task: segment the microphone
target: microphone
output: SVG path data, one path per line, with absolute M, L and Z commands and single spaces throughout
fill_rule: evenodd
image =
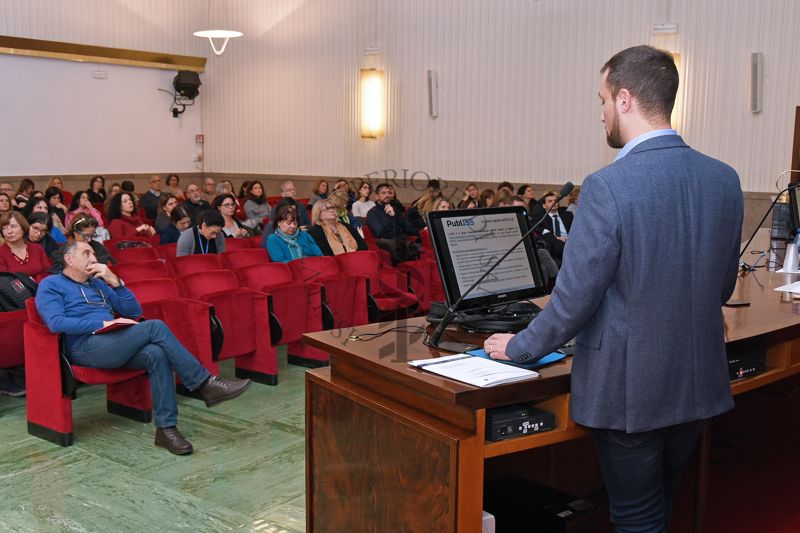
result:
M 477 348 L 477 346 L 459 343 L 443 342 L 439 341 L 445 330 L 455 316 L 458 307 L 465 298 L 470 293 L 494 270 L 502 263 L 504 259 L 514 251 L 521 243 L 525 241 L 559 203 L 562 199 L 570 194 L 574 188 L 573 182 L 566 182 L 560 190 L 557 199 L 538 221 L 502 256 L 483 273 L 446 311 L 433 333 L 425 344 L 434 348 L 457 352 L 462 352 L 472 349 Z
M 791 190 L 800 187 L 800 182 L 796 182 L 790 184 L 779 192 L 758 224 L 750 237 L 742 249 L 739 258 L 740 267 L 747 271 L 752 271 L 753 267 L 742 261 L 741 259 L 769 214 L 773 209 L 778 200 L 783 193 Z M 778 175 L 776 182 L 784 175 L 788 173 L 800 173 L 800 170 L 794 170 L 790 169 L 784 171 Z

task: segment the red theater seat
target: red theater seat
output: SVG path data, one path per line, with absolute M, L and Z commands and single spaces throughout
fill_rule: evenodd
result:
M 23 333 L 23 326 L 28 318 L 28 313 L 24 310 L 19 310 L 0 313 L 0 339 L 2 339 L 2 347 L 0 350 L 0 368 L 8 368 L 23 365 L 25 357 Z
M 126 263 L 120 263 L 112 267 L 113 272 L 120 277 L 127 283 L 137 281 L 159 278 L 167 278 L 172 277 L 172 272 L 169 266 L 164 260 L 158 259 L 159 260 L 137 261 Z
M 240 287 L 236 276 L 232 271 L 219 269 L 203 271 L 177 277 L 183 297 L 197 299 L 212 305 L 224 331 L 224 339 L 218 359 L 235 358 L 236 376 L 242 378 L 251 378 L 256 381 L 272 385 L 277 384 L 277 353 L 271 343 L 270 320 L 266 294 Z
M 107 385 L 107 408 L 109 412 L 143 422 L 151 422 L 152 403 L 148 378 L 144 370 L 119 369 L 113 370 L 93 369 L 70 364 L 60 349 L 60 336 L 54 334 L 40 321 L 33 298 L 27 302 L 28 321 L 24 324 L 24 331 L 27 401 L 27 417 L 28 433 L 63 446 L 73 445 L 72 400 L 76 398 L 76 382 Z
M 306 345 L 302 341 L 302 334 L 308 332 L 319 331 L 323 329 L 322 313 L 321 286 L 315 283 L 308 284 L 295 280 L 288 266 L 283 263 L 261 263 L 237 269 L 236 274 L 242 285 L 267 294 L 270 312 L 273 320 L 270 325 L 273 339 L 273 345 L 288 344 L 288 359 L 290 363 L 313 367 L 322 366 L 328 362 L 328 353 Z M 280 331 L 280 336 L 276 335 L 276 331 Z
M 323 325 L 325 329 L 344 328 L 365 324 L 370 322 L 368 302 L 368 281 L 366 276 L 341 272 L 335 257 L 309 257 L 292 261 L 288 263 L 294 279 L 308 283 L 319 283 L 323 289 L 322 295 L 323 309 L 327 311 L 323 319 Z
M 252 245 L 249 238 L 227 238 L 225 241 L 225 248 L 226 252 L 229 251 L 239 250 L 246 249 L 251 249 Z
M 141 261 L 158 260 L 159 258 L 158 252 L 152 247 L 132 247 L 130 248 L 117 249 L 112 253 L 119 263 L 124 263 L 136 261 Z
M 224 266 L 232 270 L 237 270 L 248 266 L 255 265 L 265 264 L 269 262 L 269 258 L 266 251 L 262 248 L 250 248 L 242 250 L 228 251 L 220 255 Z
M 180 276 L 185 275 L 212 270 L 218 270 L 223 268 L 222 261 L 219 255 L 213 254 L 203 254 L 201 255 L 191 255 L 174 258 L 171 262 L 176 275 Z
M 172 244 L 167 244 L 155 246 L 155 248 L 160 257 L 165 260 L 170 261 L 176 258 L 176 243 L 170 243 Z
M 396 318 L 407 315 L 414 310 L 418 303 L 417 297 L 402 286 L 398 287 L 398 280 L 407 279 L 407 276 L 390 267 L 381 266 L 378 256 L 374 251 L 369 250 L 342 254 L 336 256 L 336 260 L 342 272 L 364 275 L 369 279 L 371 295 L 380 313 L 380 319 Z
M 126 284 L 142 307 L 144 318 L 162 320 L 186 349 L 194 355 L 203 366 L 215 375 L 220 374 L 211 331 L 211 321 L 216 312 L 209 303 L 182 297 L 177 281 L 167 278 L 157 278 L 141 281 L 137 281 Z M 187 389 L 179 387 L 179 393 L 188 394 Z

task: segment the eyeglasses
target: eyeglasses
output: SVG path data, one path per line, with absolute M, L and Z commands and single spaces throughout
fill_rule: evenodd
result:
M 98 233 L 94 233 L 90 234 L 78 231 L 75 232 L 80 235 L 82 235 L 80 236 L 87 240 L 92 240 L 98 237 Z
M 79 283 L 79 288 L 83 296 L 85 301 L 88 305 L 103 306 L 107 306 L 108 303 L 103 293 L 98 289 L 92 286 L 86 286 L 90 289 L 90 293 L 92 293 L 100 297 L 100 300 L 90 300 L 84 290 L 84 285 Z
M 335 211 L 336 209 L 333 205 L 330 205 L 323 207 L 322 211 Z
M 223 203 L 219 205 L 222 207 L 227 207 L 225 208 L 231 207 L 235 207 L 235 204 L 233 203 Z
M 30 230 L 33 232 L 38 233 L 43 233 L 47 232 L 47 228 L 46 226 L 42 227 L 34 226 L 30 226 Z

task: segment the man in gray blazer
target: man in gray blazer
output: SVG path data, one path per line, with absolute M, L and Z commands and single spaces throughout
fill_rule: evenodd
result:
M 671 55 L 648 46 L 638 46 L 618 53 L 602 67 L 600 93 L 602 117 L 610 147 L 622 149 L 612 164 L 586 177 L 581 189 L 581 208 L 572 225 L 559 276 L 548 305 L 526 329 L 515 336 L 499 333 L 488 338 L 484 346 L 493 358 L 532 362 L 576 337 L 571 380 L 571 418 L 591 430 L 611 502 L 611 517 L 618 531 L 666 531 L 680 473 L 698 439 L 703 421 L 733 408 L 727 368 L 721 306 L 730 297 L 736 282 L 743 204 L 738 176 L 732 167 L 690 149 L 670 126 L 670 117 L 678 85 L 678 75 Z

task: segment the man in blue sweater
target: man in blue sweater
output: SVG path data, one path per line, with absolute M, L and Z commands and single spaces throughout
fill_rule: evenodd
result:
M 180 343 L 161 320 L 138 322 L 131 319 L 142 316 L 142 309 L 132 293 L 106 265 L 98 262 L 91 247 L 84 242 L 72 242 L 65 245 L 63 251 L 64 270 L 61 274 L 49 276 L 40 283 L 36 298 L 36 307 L 44 322 L 53 333 L 64 333 L 66 342 L 66 352 L 71 362 L 77 365 L 93 368 L 112 369 L 122 367 L 147 370 L 150 380 L 156 427 L 155 444 L 177 455 L 190 454 L 194 448 L 177 430 L 177 406 L 175 396 L 173 371 L 180 377 L 183 384 L 190 390 L 199 389 L 207 407 L 238 396 L 249 386 L 251 380 L 226 380 L 210 374 Z M 124 328 L 97 335 L 91 333 L 113 324 L 120 324 Z M 114 319 L 114 312 L 122 317 Z

